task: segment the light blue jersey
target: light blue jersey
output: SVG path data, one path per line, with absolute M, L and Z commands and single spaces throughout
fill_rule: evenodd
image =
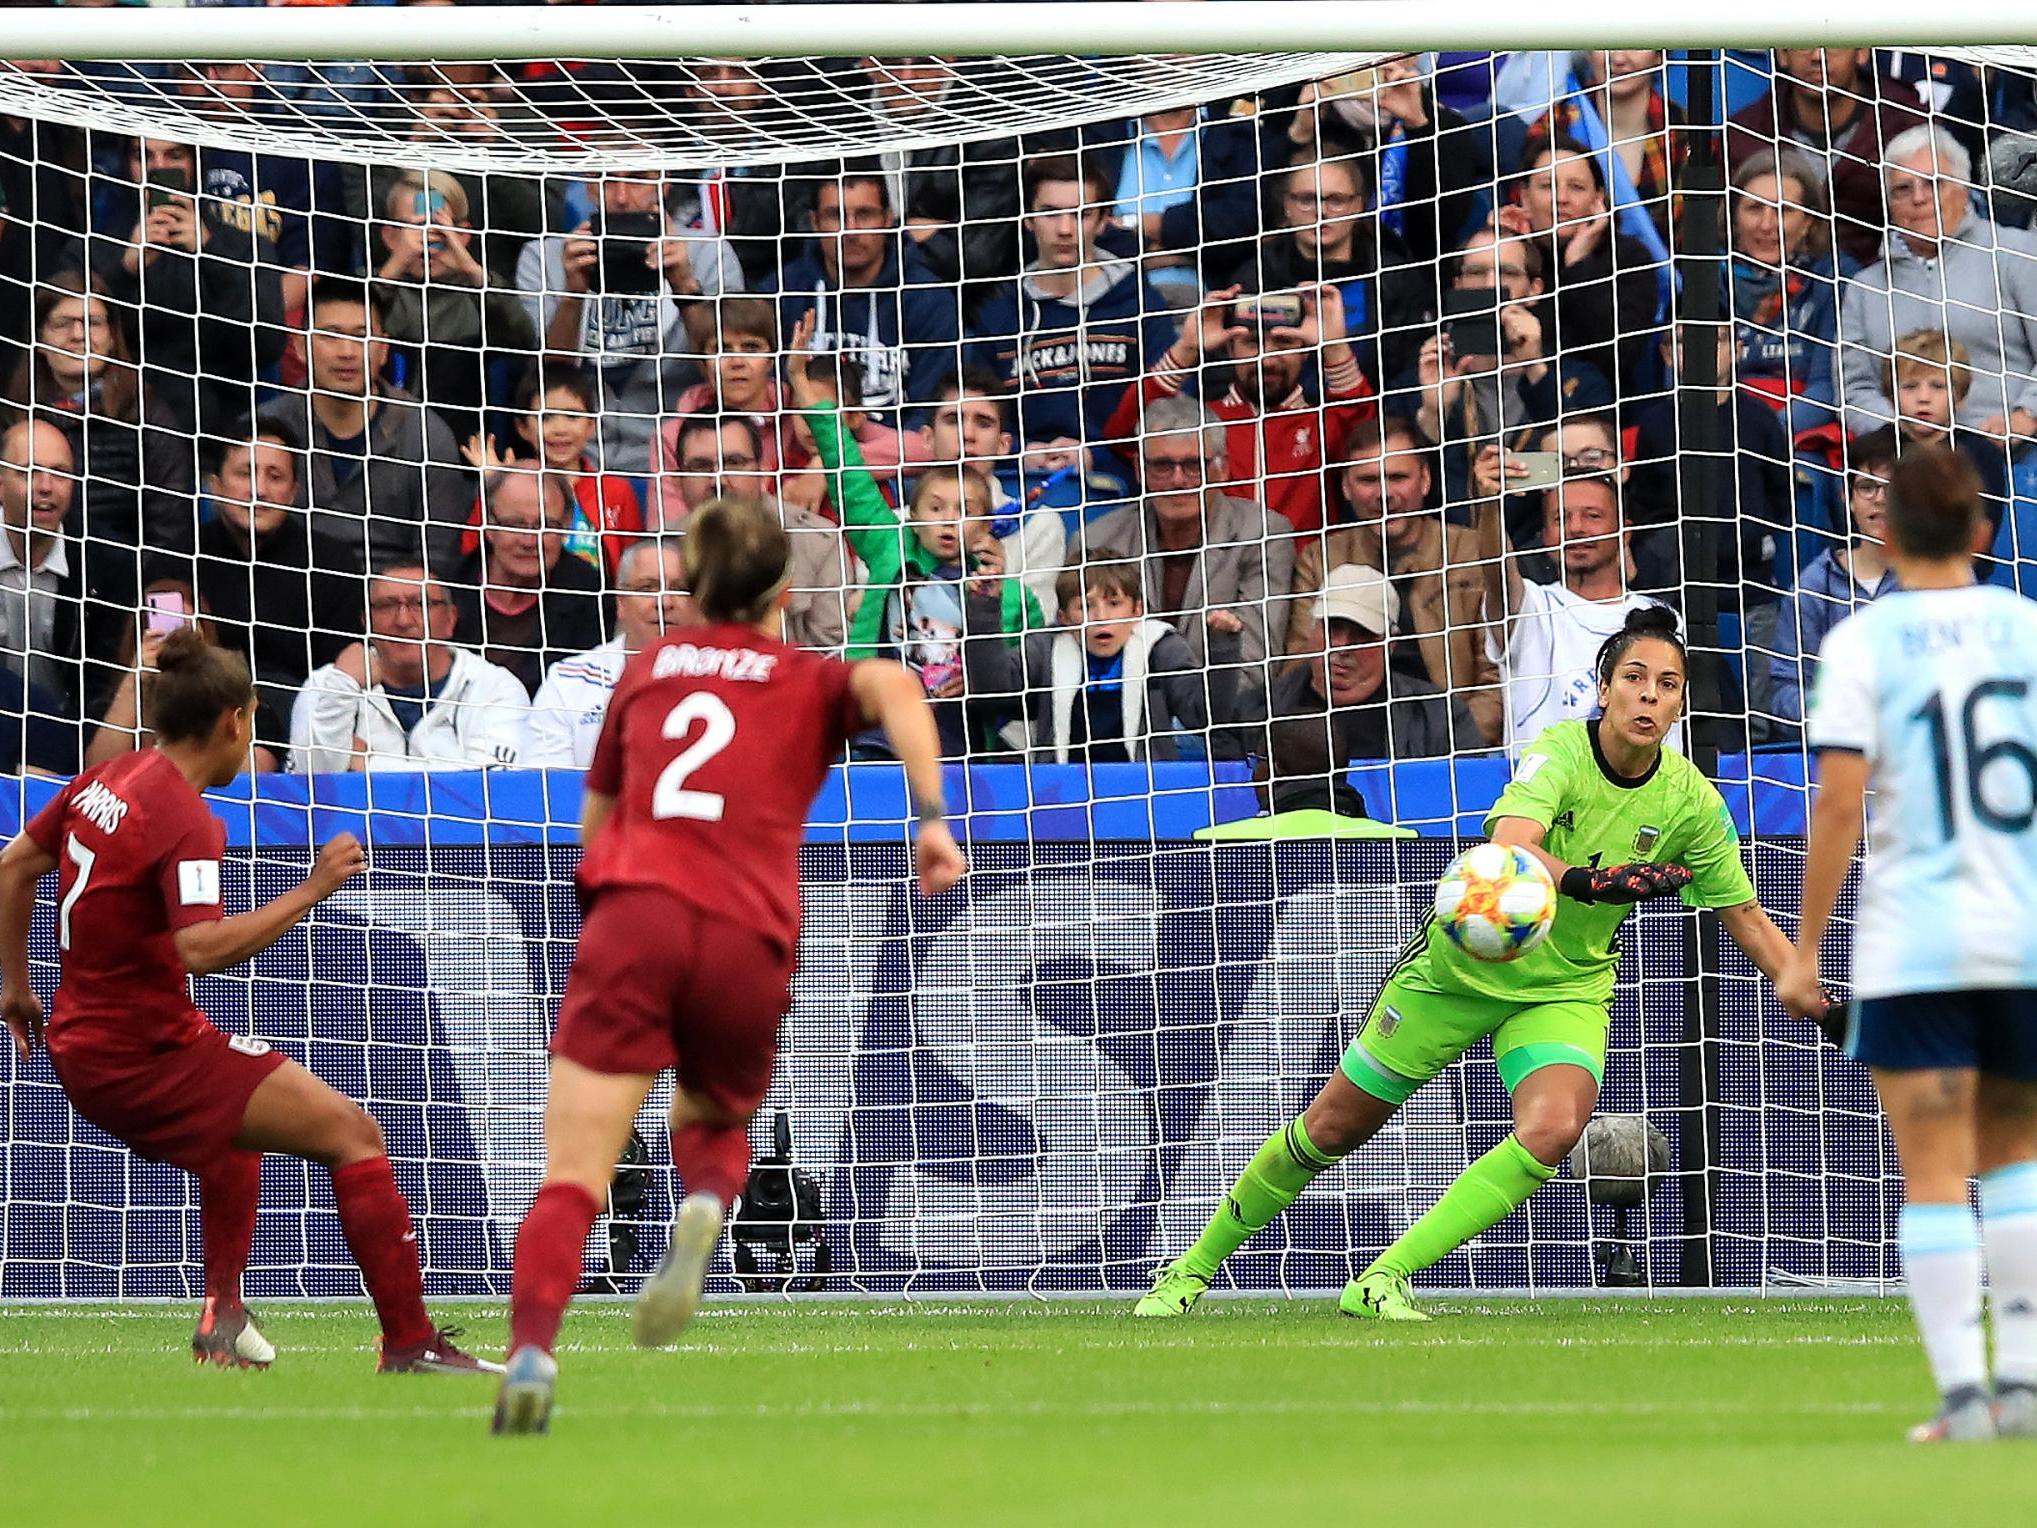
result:
M 1853 986 L 1862 998 L 1951 990 L 2037 986 L 2037 604 L 1999 586 L 1970 586 L 1947 590 L 1896 591 L 1850 616 L 1830 632 L 1823 647 L 1807 736 L 1813 749 L 1859 751 L 1870 765 L 1870 844 L 1854 935 Z

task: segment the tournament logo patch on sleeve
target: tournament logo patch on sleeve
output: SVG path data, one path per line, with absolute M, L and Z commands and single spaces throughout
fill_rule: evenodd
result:
M 216 860 L 187 860 L 178 862 L 179 901 L 183 906 L 205 906 L 220 902 L 220 862 Z
M 1718 817 L 1723 830 L 1730 842 L 1737 844 L 1741 841 L 1740 835 L 1729 805 L 1722 801 L 1718 808 Z

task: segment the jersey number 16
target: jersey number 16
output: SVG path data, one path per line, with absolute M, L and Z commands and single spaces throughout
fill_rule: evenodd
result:
M 2026 680 L 1997 678 L 1979 682 L 1968 693 L 1959 713 L 1960 752 L 1964 762 L 1964 792 L 1972 817 L 1983 827 L 2004 834 L 2024 833 L 2037 818 L 2037 751 L 2019 737 L 1999 736 L 1987 743 L 1980 740 L 1979 709 L 1989 699 L 2022 702 L 2031 688 Z M 1951 753 L 1951 732 L 1943 693 L 1936 693 L 1911 716 L 1924 724 L 1929 734 L 1937 782 L 1941 823 L 1946 839 L 1955 836 L 1958 788 Z M 2031 803 L 2018 811 L 1998 811 L 1987 801 L 1982 780 L 1989 768 L 1999 764 L 2019 769 L 2024 778 L 2023 799 Z

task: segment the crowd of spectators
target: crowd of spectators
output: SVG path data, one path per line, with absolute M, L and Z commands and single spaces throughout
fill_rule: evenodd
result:
M 794 165 L 613 169 L 586 179 L 325 161 L 0 120 L 0 625 L 0 768 L 64 773 L 139 744 L 152 652 L 185 622 L 248 656 L 261 698 L 251 769 L 582 766 L 628 654 L 689 618 L 682 545 L 691 513 L 718 496 L 764 501 L 793 533 L 788 640 L 852 657 L 893 656 L 923 680 L 952 758 L 1080 763 L 1249 759 L 1277 802 L 1354 809 L 1341 764 L 1506 749 L 1595 705 L 1591 657 L 1636 603 L 1704 606 L 1696 728 L 1727 747 L 1794 742 L 1824 632 L 1891 585 L 1879 538 L 1888 470 L 1909 443 L 1948 442 L 1975 462 L 1989 499 L 1981 577 L 2037 587 L 2037 242 L 2013 142 L 2037 127 L 2027 79 L 1861 50 L 1791 49 L 1729 65 L 1721 121 L 1692 119 L 1682 65 L 1652 51 L 1414 57 L 1265 94 L 1082 127 Z M 407 110 L 420 141 L 582 133 L 586 77 L 562 65 L 422 66 L 406 71 L 165 64 L 156 79 L 225 132 L 303 113 Z M 969 91 L 971 64 L 926 58 L 829 62 L 828 86 L 923 142 L 926 118 Z M 644 74 L 645 96 L 701 129 L 775 109 L 776 66 L 714 61 Z

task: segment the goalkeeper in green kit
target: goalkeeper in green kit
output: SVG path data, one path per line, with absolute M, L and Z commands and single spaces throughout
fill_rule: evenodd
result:
M 1793 949 L 1754 896 L 1728 809 L 1716 789 L 1694 765 L 1662 744 L 1682 713 L 1688 664 L 1672 611 L 1637 608 L 1598 651 L 1599 717 L 1551 725 L 1527 748 L 1484 825 L 1493 842 L 1526 848 L 1545 863 L 1562 894 L 1549 938 L 1510 964 L 1483 964 L 1460 951 L 1430 920 L 1407 948 L 1332 1076 L 1305 1113 L 1262 1145 L 1197 1241 L 1159 1274 L 1135 1314 L 1154 1317 L 1186 1315 L 1210 1284 L 1223 1260 L 1290 1205 L 1313 1178 L 1374 1136 L 1415 1092 L 1488 1034 L 1513 1104 L 1514 1132 L 1465 1170 L 1436 1204 L 1346 1286 L 1339 1307 L 1348 1315 L 1390 1320 L 1425 1320 L 1410 1299 L 1408 1280 L 1507 1216 L 1553 1175 L 1593 1114 L 1601 1082 L 1617 962 L 1616 935 L 1634 903 L 1680 891 L 1688 904 L 1717 909 L 1729 935 L 1772 983 Z

